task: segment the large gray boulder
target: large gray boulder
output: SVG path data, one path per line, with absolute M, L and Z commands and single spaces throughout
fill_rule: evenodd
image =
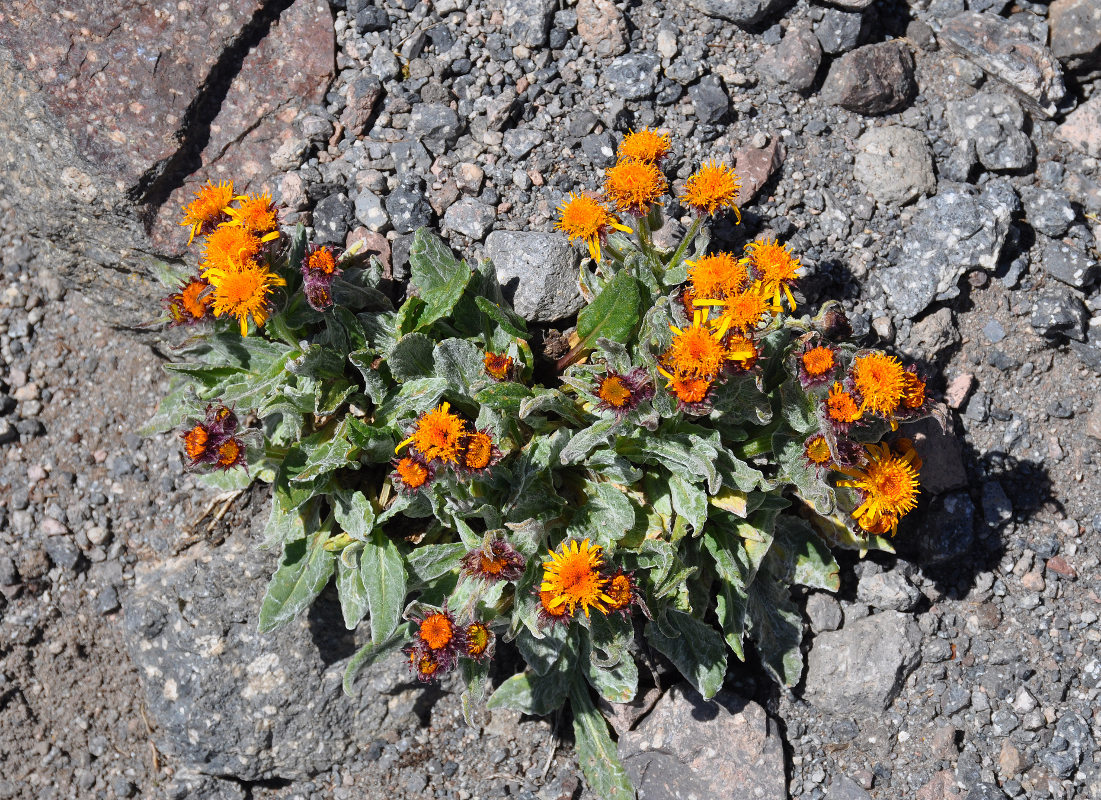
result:
M 234 179 L 236 189 L 274 190 L 272 156 L 291 135 L 291 119 L 301 106 L 322 101 L 333 74 L 334 44 L 331 12 L 325 0 L 240 0 L 226 4 L 130 0 L 102 3 L 86 0 L 43 0 L 33 3 L 6 3 L 0 16 L 0 161 L 0 191 L 14 207 L 14 219 L 36 253 L 36 263 L 87 294 L 116 325 L 137 326 L 157 316 L 162 289 L 149 277 L 152 262 L 178 258 L 186 248 L 187 232 L 179 226 L 182 207 L 207 179 Z
M 529 321 L 550 322 L 567 318 L 580 309 L 583 303 L 578 284 L 579 255 L 563 234 L 538 232 L 494 231 L 486 238 L 486 250 L 495 267 L 498 279 L 517 312 Z

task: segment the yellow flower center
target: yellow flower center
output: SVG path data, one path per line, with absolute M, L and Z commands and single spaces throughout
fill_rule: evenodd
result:
M 823 435 L 819 434 L 812 437 L 806 444 L 806 454 L 808 459 L 813 463 L 817 465 L 822 465 L 828 463 L 831 459 L 831 453 L 827 441 Z
M 610 599 L 608 605 L 611 610 L 620 610 L 626 608 L 631 602 L 633 595 L 632 587 L 630 578 L 625 574 L 621 573 L 617 573 L 610 580 L 606 593 Z
M 490 636 L 488 628 L 483 623 L 477 622 L 468 626 L 466 630 L 467 636 L 467 650 L 469 656 L 476 657 L 482 655 L 486 650 L 489 644 Z
M 487 352 L 484 357 L 483 361 L 486 372 L 492 377 L 497 380 L 503 380 L 507 379 L 513 367 L 514 362 L 512 358 L 504 354 L 499 354 Z
M 225 468 L 233 465 L 237 463 L 240 456 L 240 446 L 236 439 L 231 438 L 224 442 L 218 449 L 218 466 Z
M 478 431 L 467 436 L 464 458 L 464 466 L 472 470 L 480 470 L 485 468 L 489 465 L 492 458 L 493 441 L 491 437 L 485 433 Z
M 607 405 L 613 408 L 622 408 L 629 404 L 632 397 L 631 390 L 620 376 L 606 376 L 601 381 L 597 394 Z

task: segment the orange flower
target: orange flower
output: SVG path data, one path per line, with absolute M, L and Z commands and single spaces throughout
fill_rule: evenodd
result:
M 212 300 L 209 294 L 210 284 L 198 277 L 194 277 L 180 287 L 179 291 L 169 296 L 165 299 L 171 320 L 170 325 L 194 324 L 202 321 L 210 317 L 210 305 Z
M 753 331 L 768 314 L 768 306 L 765 300 L 758 292 L 752 289 L 732 294 L 721 300 L 696 300 L 696 306 L 714 306 L 721 309 L 721 315 L 712 324 L 719 337 L 725 335 L 727 331 L 732 330 L 743 333 Z
M 462 470 L 468 473 L 483 473 L 500 461 L 502 454 L 490 435 L 485 430 L 478 430 L 466 436 L 460 460 Z
M 483 362 L 486 373 L 496 381 L 504 381 L 509 380 L 512 374 L 514 365 L 514 360 L 509 356 L 505 354 L 499 354 L 491 352 L 487 352 L 483 358 Z
M 337 273 L 337 260 L 332 248 L 325 246 L 314 246 L 309 248 L 304 257 L 303 272 L 314 272 L 326 275 L 332 275 Z
M 204 275 L 213 288 L 213 313 L 217 316 L 229 315 L 238 318 L 242 336 L 247 335 L 250 315 L 258 327 L 262 327 L 270 314 L 269 294 L 277 287 L 285 285 L 285 279 L 271 272 L 266 266 L 249 261 L 237 266 L 215 267 L 208 268 Z M 218 230 L 234 229 L 222 227 Z
M 481 660 L 489 656 L 491 646 L 493 642 L 493 634 L 483 622 L 476 621 L 467 626 L 465 631 L 466 649 L 465 653 L 470 659 Z
M 191 466 L 197 465 L 207 454 L 207 447 L 209 439 L 209 432 L 203 423 L 199 423 L 180 436 L 184 442 L 184 449 L 186 454 L 192 463 Z
M 711 379 L 693 377 L 673 376 L 663 372 L 670 379 L 667 387 L 678 399 L 682 405 L 691 406 L 701 403 L 706 397 L 713 383 Z
M 216 186 L 208 180 L 206 185 L 195 191 L 195 199 L 184 207 L 185 217 L 180 224 L 191 229 L 188 242 L 189 246 L 196 235 L 213 228 L 215 224 L 223 218 L 227 207 L 233 199 L 233 189 L 232 182 L 219 182 Z
M 606 195 L 620 212 L 630 213 L 636 216 L 643 216 L 649 212 L 650 207 L 665 193 L 668 183 L 655 163 L 635 160 L 625 160 L 606 170 L 604 189 Z
M 522 576 L 525 565 L 524 557 L 502 538 L 497 538 L 465 555 L 461 561 L 464 571 L 469 575 L 480 578 L 490 584 L 500 580 L 516 581 Z
M 751 269 L 755 276 L 762 284 L 762 290 L 765 297 L 772 295 L 774 312 L 782 310 L 781 300 L 785 295 L 793 311 L 796 307 L 796 303 L 790 289 L 797 279 L 797 270 L 801 267 L 799 259 L 792 256 L 789 245 L 779 245 L 775 240 L 766 238 L 745 244 L 745 249 Z
M 431 651 L 420 648 L 414 648 L 407 651 L 410 658 L 411 667 L 417 674 L 418 679 L 424 681 L 429 681 L 436 677 L 436 673 L 440 670 L 441 664 L 439 660 Z
M 749 277 L 745 267 L 730 252 L 721 252 L 715 254 L 701 257 L 694 262 L 690 261 L 685 262 L 689 268 L 688 275 L 695 296 L 702 299 L 719 299 L 733 293 L 740 292 L 748 287 Z
M 658 133 L 643 127 L 641 131 L 629 133 L 621 142 L 617 151 L 618 160 L 635 160 L 647 162 L 658 163 L 668 154 L 671 148 L 670 135 Z
M 925 405 L 926 399 L 926 383 L 913 372 L 907 369 L 904 374 L 905 385 L 902 403 L 903 407 L 909 410 L 916 410 L 920 409 Z
M 209 280 L 208 273 L 211 269 L 234 269 L 251 260 L 260 252 L 263 244 L 260 239 L 242 228 L 236 226 L 223 224 L 207 236 L 204 248 L 203 258 L 200 268 L 203 272 L 203 276 Z
M 602 547 L 590 545 L 589 539 L 580 542 L 573 540 L 563 542 L 559 552 L 552 551 L 544 564 L 544 573 L 539 591 L 551 593 L 551 599 L 544 605 L 550 610 L 564 608 L 571 617 L 579 606 L 588 617 L 590 608 L 605 612 L 605 605 L 610 599 L 604 592 L 608 582 L 598 569 L 604 564 Z
M 752 369 L 759 357 L 759 351 L 754 341 L 745 335 L 739 334 L 731 334 L 727 341 L 727 359 L 743 371 Z
M 804 454 L 809 464 L 819 467 L 827 465 L 831 462 L 832 457 L 828 443 L 824 435 L 818 433 L 806 440 L 804 450 Z
M 415 423 L 412 434 L 395 448 L 395 453 L 411 442 L 414 449 L 428 462 L 439 460 L 445 463 L 457 463 L 467 435 L 466 422 L 461 418 L 449 412 L 450 404 L 446 402 L 434 409 L 421 415 Z
M 560 217 L 555 227 L 566 234 L 571 244 L 577 238 L 587 243 L 591 257 L 598 263 L 601 259 L 601 245 L 606 241 L 611 229 L 630 233 L 631 229 L 619 223 L 611 213 L 600 203 L 587 195 L 579 195 L 571 193 L 568 200 L 559 208 Z
M 722 164 L 712 161 L 706 163 L 686 181 L 682 200 L 699 214 L 713 215 L 722 208 L 730 208 L 735 212 L 738 222 L 742 222 L 740 212 L 735 203 L 738 197 L 740 182 L 732 169 Z
M 230 207 L 226 209 L 226 213 L 230 218 L 230 224 L 241 228 L 260 237 L 265 242 L 278 238 L 278 216 L 276 208 L 272 202 L 270 192 L 262 195 L 251 194 L 238 196 L 234 198 L 239 204 L 236 208 Z
M 446 648 L 452 641 L 456 632 L 455 624 L 449 613 L 443 612 L 437 612 L 428 615 L 420 624 L 418 628 L 418 635 L 421 641 L 431 650 L 438 650 Z
M 218 447 L 215 465 L 222 468 L 224 471 L 244 463 L 245 459 L 245 450 L 240 440 L 234 437 L 227 439 Z
M 831 388 L 826 403 L 828 417 L 843 429 L 862 418 L 862 411 L 852 394 L 844 390 L 840 383 L 835 382 Z
M 895 451 L 888 444 L 866 445 L 868 457 L 866 464 L 860 469 L 839 466 L 838 470 L 848 476 L 851 480 L 839 481 L 838 486 L 856 489 L 861 497 L 861 503 L 852 513 L 853 518 L 859 522 L 864 529 L 894 533 L 900 517 L 917 507 L 919 488 L 918 470 L 921 464 L 909 440 L 899 439 Z
M 663 354 L 661 361 L 668 370 L 680 377 L 710 377 L 716 375 L 722 367 L 727 354 L 720 337 L 704 323 L 703 311 L 696 310 L 693 325 L 683 330 L 675 326 L 670 326 L 675 335 L 669 349 Z M 667 371 L 666 376 L 672 378 Z
M 434 476 L 434 471 L 432 467 L 411 456 L 406 456 L 394 462 L 395 472 L 391 477 L 392 483 L 401 490 L 407 492 L 413 492 L 430 482 Z
M 883 353 L 873 353 L 855 358 L 852 367 L 853 382 L 856 390 L 862 398 L 862 410 L 878 414 L 889 418 L 897 409 L 902 400 L 907 387 L 907 374 L 899 360 Z

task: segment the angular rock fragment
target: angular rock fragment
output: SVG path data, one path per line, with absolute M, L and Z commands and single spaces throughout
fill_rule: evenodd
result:
M 528 320 L 546 322 L 564 319 L 577 311 L 584 304 L 578 285 L 579 255 L 560 234 L 531 231 L 494 231 L 486 238 L 486 252 L 494 265 L 500 282 L 517 312 Z
M 898 40 L 862 46 L 846 54 L 832 65 L 823 88 L 823 98 L 850 111 L 872 116 L 899 111 L 911 102 L 917 91 L 914 75 L 914 60 L 909 48 L 905 43 Z
M 743 27 L 754 26 L 779 13 L 793 4 L 793 0 L 688 0 L 689 5 L 703 14 L 724 19 Z
M 1034 148 L 1030 138 L 1025 131 L 1025 116 L 1019 105 L 1013 98 L 999 92 L 982 92 L 962 100 L 949 102 L 946 111 L 946 118 L 957 142 L 973 142 L 978 159 L 987 169 L 999 171 L 1024 169 L 1033 163 Z
M 932 194 L 936 188 L 932 151 L 925 135 L 918 131 L 901 126 L 884 126 L 869 129 L 858 141 L 854 169 L 855 178 L 862 183 L 876 200 L 883 203 L 905 204 L 923 194 Z

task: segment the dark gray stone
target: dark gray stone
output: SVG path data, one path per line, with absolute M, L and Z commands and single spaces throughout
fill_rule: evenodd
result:
M 410 118 L 410 131 L 436 155 L 440 155 L 455 145 L 463 127 L 458 115 L 450 106 L 440 103 L 421 103 L 414 106 Z
M 935 499 L 921 529 L 919 550 L 922 563 L 929 565 L 948 564 L 957 562 L 969 552 L 974 541 L 974 524 L 975 506 L 966 492 L 957 492 Z M 969 410 L 979 405 L 975 398 L 969 406 Z
M 111 585 L 107 585 L 99 590 L 95 605 L 98 613 L 103 614 L 108 614 L 117 610 L 120 606 L 117 590 Z
M 1101 267 L 1096 260 L 1075 247 L 1050 239 L 1042 241 L 1042 254 L 1039 265 L 1045 272 L 1063 283 L 1078 289 L 1083 289 L 1093 284 L 1101 273 Z
M 388 195 L 385 201 L 385 206 L 395 230 L 403 234 L 411 233 L 420 227 L 426 226 L 430 223 L 432 216 L 432 210 L 428 201 L 421 192 L 404 188 L 399 188 Z
M 313 221 L 315 232 L 315 239 L 317 243 L 343 245 L 349 228 L 349 222 L 353 215 L 354 208 L 352 203 L 346 194 L 342 192 L 324 197 L 314 208 Z
M 54 565 L 73 572 L 77 566 L 81 556 L 80 551 L 75 542 L 70 537 L 63 535 L 45 536 L 44 548 L 50 560 Z
M 1020 191 L 1023 204 L 1028 221 L 1037 231 L 1050 237 L 1057 238 L 1063 235 L 1077 216 L 1066 194 L 1061 191 L 1030 186 L 1023 186 Z
M 878 115 L 899 111 L 910 103 L 918 91 L 914 76 L 914 58 L 907 45 L 899 40 L 862 46 L 846 54 L 833 63 L 823 89 L 823 99 L 848 110 L 866 115 Z
M 597 134 L 591 134 L 583 138 L 581 144 L 582 151 L 592 165 L 599 168 L 610 167 L 616 160 L 616 148 L 614 140 L 608 131 Z
M 651 97 L 654 93 L 660 73 L 660 57 L 651 53 L 631 53 L 616 58 L 604 69 L 604 76 L 607 84 L 611 90 L 624 99 L 629 100 L 639 100 Z
M 907 127 L 893 125 L 871 128 L 858 139 L 853 173 L 877 201 L 883 203 L 904 204 L 923 194 L 932 194 L 936 188 L 932 151 L 924 134 Z
M 1008 800 L 1007 795 L 995 783 L 983 782 L 977 784 L 972 787 L 966 796 L 965 800 Z
M 1004 181 L 989 181 L 981 191 L 966 185 L 942 186 L 937 195 L 921 202 L 903 241 L 901 258 L 881 271 L 881 281 L 887 290 L 888 302 L 904 317 L 915 317 L 935 300 L 947 300 L 959 295 L 958 281 L 965 273 L 976 268 L 992 270 L 996 267 L 1006 239 L 1013 214 L 1019 210 L 1020 203 L 1012 187 Z
M 1094 0 L 1055 0 L 1048 8 L 1048 22 L 1050 29 L 1050 43 L 1053 53 L 1069 71 L 1085 74 L 1101 69 L 1101 5 Z
M 699 122 L 707 124 L 716 124 L 726 115 L 730 107 L 730 99 L 720 79 L 716 76 L 706 76 L 689 88 L 689 96 L 692 101 L 696 117 Z
M 965 99 L 948 103 L 946 113 L 948 123 L 957 141 L 973 141 L 978 160 L 989 170 L 1019 170 L 1032 165 L 1034 157 L 1034 148 L 1028 135 L 1024 132 L 1025 116 L 1018 103 L 1007 95 L 996 92 L 982 92 Z
M 839 602 L 832 595 L 821 592 L 814 592 L 807 597 L 806 610 L 812 632 L 817 633 L 836 630 L 841 627 L 843 620 L 843 613 Z
M 215 550 L 203 544 L 176 558 L 141 563 L 125 606 L 124 631 L 127 647 L 143 684 L 147 708 L 158 732 L 158 748 L 184 767 L 204 774 L 249 781 L 302 778 L 331 769 L 354 750 L 367 746 L 386 711 L 386 703 L 373 695 L 368 702 L 342 694 L 342 672 L 359 642 L 344 627 L 336 596 L 322 595 L 309 613 L 270 633 L 257 633 L 257 620 L 264 587 L 274 565 L 274 554 L 257 551 L 246 535 L 237 534 Z M 405 679 L 409 673 L 399 653 L 385 667 Z
M 544 134 L 540 131 L 528 128 L 518 128 L 505 132 L 503 140 L 503 147 L 512 159 L 519 160 L 524 158 L 536 147 L 543 142 Z
M 755 26 L 789 7 L 793 4 L 793 0 L 688 0 L 690 6 L 706 15 L 727 20 L 743 27 Z
M 491 229 L 496 216 L 496 209 L 470 197 L 464 197 L 449 207 L 442 218 L 442 227 L 462 234 L 475 241 L 481 241 Z
M 831 55 L 838 55 L 852 50 L 859 44 L 864 23 L 863 14 L 834 8 L 824 9 L 823 15 L 815 27 L 815 33 L 824 52 Z
M 531 321 L 549 322 L 567 318 L 584 305 L 578 285 L 579 255 L 560 234 L 539 232 L 495 231 L 486 238 L 486 252 L 494 264 L 498 278 L 519 314 Z
M 554 0 L 506 0 L 504 4 L 504 26 L 521 45 L 537 48 L 545 47 L 558 3 Z
M 641 800 L 676 800 L 689 797 L 725 797 L 736 786 L 740 796 L 762 800 L 787 800 L 782 743 L 778 731 L 760 705 L 725 691 L 719 692 L 712 701 L 706 701 L 691 687 L 679 683 L 659 700 L 650 714 L 633 730 L 621 735 L 618 747 L 620 757 Z
M 8 586 L 16 584 L 20 581 L 14 562 L 10 556 L 5 555 L 0 557 L 0 586 Z
M 910 616 L 896 611 L 885 611 L 847 624 L 841 630 L 819 634 L 815 639 L 809 655 L 806 677 L 806 699 L 824 712 L 841 715 L 863 716 L 885 710 L 897 695 L 907 677 L 920 661 L 921 631 Z
M 798 91 L 805 91 L 813 85 L 821 62 L 822 49 L 816 36 L 803 26 L 793 26 L 787 32 L 778 46 L 772 48 L 759 60 L 758 67 L 762 76 L 778 84 L 787 85 Z
M 383 232 L 390 228 L 390 217 L 381 198 L 369 190 L 363 189 L 357 194 L 354 205 L 355 216 L 358 221 L 370 230 L 376 232 Z
M 992 13 L 967 11 L 948 20 L 942 27 L 939 38 L 942 45 L 968 59 L 989 74 L 1011 87 L 1034 109 L 1048 117 L 1053 116 L 1066 93 L 1060 64 L 1050 50 L 1034 37 L 1028 28 Z
M 850 778 L 844 776 L 834 777 L 824 800 L 871 800 L 871 796 L 860 786 Z
M 364 74 L 353 80 L 349 85 L 345 98 L 346 104 L 341 116 L 341 122 L 345 130 L 345 137 L 353 139 L 363 135 L 384 92 L 382 85 L 376 75 Z
M 1063 335 L 1081 342 L 1086 342 L 1089 313 L 1080 296 L 1070 288 L 1053 285 L 1044 288 L 1037 297 L 1033 305 L 1029 321 L 1034 330 L 1040 335 L 1052 338 Z
M 912 611 L 917 607 L 924 595 L 914 586 L 898 570 L 867 575 L 861 578 L 858 584 L 857 599 L 879 610 Z
M 384 8 L 373 6 L 366 6 L 358 11 L 354 16 L 354 25 L 357 32 L 361 35 L 368 32 L 375 32 L 388 30 L 390 26 L 390 19 Z

